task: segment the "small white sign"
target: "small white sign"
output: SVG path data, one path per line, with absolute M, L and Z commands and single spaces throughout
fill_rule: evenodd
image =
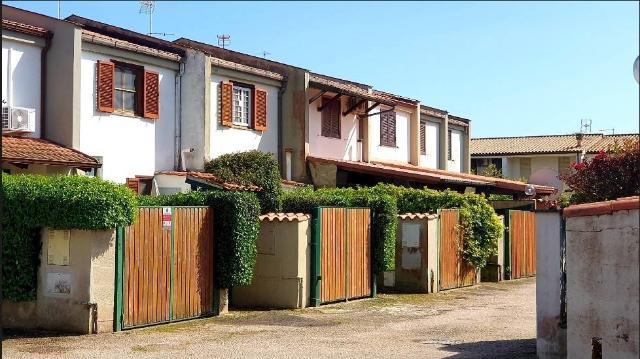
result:
M 71 273 L 65 273 L 51 272 L 47 274 L 46 278 L 47 290 L 47 294 L 57 296 L 70 296 L 72 289 Z
M 172 208 L 170 207 L 163 207 L 162 214 L 162 223 L 163 229 L 170 229 L 172 224 Z

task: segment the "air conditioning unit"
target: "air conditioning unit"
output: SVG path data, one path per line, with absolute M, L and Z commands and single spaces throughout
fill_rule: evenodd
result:
M 26 132 L 35 132 L 35 109 L 9 106 L 3 106 L 2 111 L 2 130 Z

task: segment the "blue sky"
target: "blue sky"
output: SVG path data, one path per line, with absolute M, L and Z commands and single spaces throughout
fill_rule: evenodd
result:
M 164 38 L 172 40 L 181 36 L 216 44 L 216 34 L 226 33 L 232 36 L 230 49 L 261 56 L 263 51 L 270 52 L 268 58 L 306 68 L 321 73 L 373 85 L 378 89 L 421 100 L 423 104 L 444 109 L 472 120 L 472 136 L 479 137 L 572 133 L 578 131 L 581 118 L 593 119 L 593 131 L 615 128 L 616 133 L 639 132 L 639 87 L 633 78 L 632 65 L 639 52 L 639 2 L 631 2 L 501 3 L 459 2 L 181 2 L 156 2 L 153 31 L 176 34 Z M 61 17 L 75 14 L 144 33 L 148 32 L 148 17 L 138 13 L 138 2 L 83 2 L 61 1 Z M 57 2 L 27 2 L 5 1 L 2 3 L 57 17 Z

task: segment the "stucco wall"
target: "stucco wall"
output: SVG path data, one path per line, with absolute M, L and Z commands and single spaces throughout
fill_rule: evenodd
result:
M 240 307 L 285 308 L 304 308 L 309 304 L 310 296 L 310 258 L 311 252 L 310 245 L 310 228 L 308 220 L 299 221 L 295 220 L 290 222 L 286 220 L 282 222 L 262 220 L 260 226 L 260 232 L 257 245 L 258 253 L 252 284 L 248 286 L 236 287 L 232 288 L 232 305 Z
M 368 126 L 370 142 L 370 153 L 372 161 L 393 162 L 409 163 L 410 159 L 410 121 L 411 113 L 403 108 L 396 107 L 396 147 L 384 146 L 380 145 L 380 115 L 370 116 Z M 375 113 L 387 108 L 378 106 L 370 112 Z
M 41 57 L 43 40 L 7 31 L 3 31 L 2 40 L 2 94 L 3 106 L 5 105 L 35 109 L 35 133 L 29 137 L 41 137 L 41 132 L 40 118 L 41 104 L 40 94 L 41 90 Z M 11 38 L 19 38 L 24 41 L 11 40 Z
M 82 50 L 81 81 L 81 106 L 80 141 L 79 150 L 89 155 L 102 157 L 102 175 L 104 179 L 124 183 L 128 177 L 139 175 L 152 175 L 157 171 L 174 169 L 175 119 L 175 70 L 146 63 L 143 56 L 133 56 L 129 58 L 120 58 L 100 53 Z M 158 72 L 160 76 L 160 118 L 155 120 L 109 113 L 99 112 L 96 107 L 96 60 L 109 60 L 111 59 L 141 65 L 150 70 Z
M 113 330 L 113 319 L 115 264 L 115 231 L 91 231 L 71 230 L 69 237 L 69 258 L 68 265 L 48 265 L 49 229 L 42 229 L 42 240 L 41 263 L 38 273 L 36 301 L 17 303 L 3 302 L 2 315 L 4 327 L 27 329 L 34 328 L 84 334 L 91 333 L 93 318 L 90 313 L 88 303 L 95 303 L 97 307 L 96 323 L 98 332 L 109 332 Z M 70 291 L 67 293 L 58 293 L 54 288 L 52 279 L 59 275 L 68 280 Z
M 536 226 L 536 307 L 537 327 L 537 357 L 542 359 L 551 358 L 566 358 L 566 329 L 561 326 L 562 315 L 561 310 L 561 262 L 562 258 L 561 247 L 564 235 L 563 220 L 559 212 L 537 212 L 535 216 Z
M 345 116 L 341 116 L 341 137 L 340 139 L 321 136 L 321 113 L 317 110 L 322 104 L 322 97 L 308 105 L 309 121 L 309 155 L 314 156 L 343 160 L 360 161 L 362 151 L 360 142 L 358 142 L 358 121 L 356 115 L 352 114 Z M 346 110 L 347 104 L 347 96 L 340 98 L 341 104 L 341 112 Z M 319 90 L 309 90 L 309 97 L 315 96 Z
M 640 209 L 616 211 L 609 215 L 573 217 L 566 219 L 567 307 L 567 358 L 589 358 L 592 354 L 592 338 L 601 338 L 602 358 L 636 358 L 640 355 L 639 346 L 639 254 L 639 227 Z
M 399 219 L 396 238 L 396 254 L 395 285 L 396 289 L 411 293 L 432 293 L 437 292 L 438 286 L 436 282 L 437 278 L 438 255 L 437 248 L 437 217 L 433 215 L 429 217 L 421 219 L 417 218 L 411 219 Z M 419 234 L 419 241 L 415 247 L 415 243 L 410 243 L 411 232 L 417 230 Z
M 271 153 L 278 159 L 278 93 L 279 87 L 272 81 L 255 76 L 249 76 L 238 72 L 222 71 L 214 67 L 211 78 L 211 95 L 210 102 L 211 106 L 210 129 L 210 147 L 209 158 L 213 159 L 223 154 L 253 150 Z M 220 110 L 220 87 L 221 81 L 234 80 L 249 84 L 267 91 L 267 130 L 263 132 L 245 128 L 232 128 L 221 125 L 219 116 Z

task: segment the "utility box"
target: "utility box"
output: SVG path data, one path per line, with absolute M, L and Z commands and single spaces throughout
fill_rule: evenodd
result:
M 399 215 L 396 240 L 395 290 L 412 293 L 434 293 L 438 291 L 438 235 L 437 230 L 439 217 L 435 214 L 415 214 L 409 213 Z

